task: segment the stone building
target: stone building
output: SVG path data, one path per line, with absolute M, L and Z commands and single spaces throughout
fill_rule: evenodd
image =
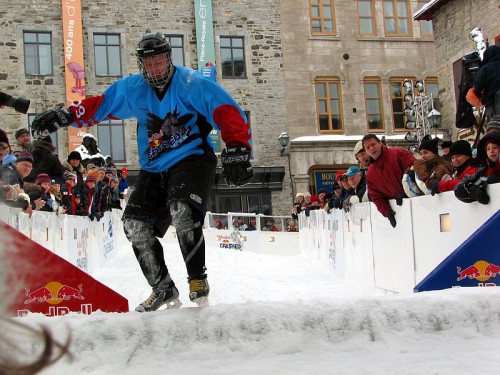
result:
M 491 45 L 500 45 L 500 2 L 496 0 L 483 0 L 479 1 L 471 0 L 433 0 L 424 8 L 414 15 L 416 20 L 431 20 L 434 28 L 435 40 L 434 44 L 436 60 L 436 68 L 441 91 L 440 98 L 445 105 L 442 109 L 443 122 L 450 125 L 453 132 L 453 139 L 468 139 L 472 141 L 476 138 L 476 132 L 474 128 L 461 131 L 454 126 L 457 103 L 459 92 L 458 88 L 462 71 L 461 61 L 464 56 L 476 49 L 476 44 L 469 36 L 470 32 L 477 27 L 481 28 L 484 39 Z
M 229 2 L 218 0 L 196 0 L 203 6 L 211 5 L 217 80 L 236 100 L 248 115 L 253 133 L 255 180 L 252 184 L 236 189 L 226 188 L 219 170 L 210 209 L 217 212 L 240 211 L 280 214 L 288 214 L 297 191 L 314 191 L 331 183 L 335 171 L 354 163 L 352 150 L 356 141 L 370 131 L 387 137 L 389 144 L 407 147 L 402 84 L 405 79 L 424 80 L 429 91 L 441 100 L 441 85 L 436 68 L 432 27 L 431 23 L 414 21 L 411 16 L 426 2 L 413 0 L 263 0 Z M 124 0 L 119 2 L 81 1 L 81 13 L 84 83 L 86 96 L 100 95 L 106 87 L 120 77 L 137 73 L 135 46 L 145 32 L 160 30 L 171 39 L 175 62 L 198 70 L 199 36 L 196 30 L 195 1 L 150 1 Z M 62 25 L 64 12 L 79 4 L 79 0 L 45 0 L 10 2 L 0 0 L 3 35 L 0 45 L 0 89 L 12 95 L 29 98 L 32 102 L 27 116 L 8 110 L 1 111 L 2 127 L 12 136 L 17 128 L 28 126 L 34 115 L 59 103 L 66 103 L 65 55 L 72 46 L 65 44 Z M 98 138 L 102 152 L 113 154 L 118 167 L 127 166 L 132 172 L 138 169 L 134 120 L 125 120 L 123 124 L 108 121 L 88 130 Z M 68 131 L 60 131 L 54 139 L 62 160 L 68 153 Z M 280 150 L 278 136 L 286 132 L 291 140 L 286 150 Z

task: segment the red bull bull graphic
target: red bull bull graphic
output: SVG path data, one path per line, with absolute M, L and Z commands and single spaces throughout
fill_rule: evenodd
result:
M 500 285 L 500 243 L 498 240 L 498 228 L 500 228 L 500 211 L 498 211 L 478 229 L 414 288 L 415 292 L 444 289 L 455 287 L 492 287 Z
M 0 234 L 5 245 L 3 249 L 3 268 L 4 272 L 1 276 L 4 287 L 0 296 L 6 307 L 6 312 L 13 316 L 24 316 L 30 313 L 42 313 L 48 316 L 64 315 L 73 312 L 88 314 L 98 310 L 105 312 L 129 312 L 128 301 L 123 297 L 111 289 L 97 281 L 77 267 L 33 241 L 5 223 L 0 222 Z
M 490 280 L 488 279 L 493 278 L 500 274 L 500 266 L 488 262 L 484 260 L 480 260 L 462 270 L 462 267 L 457 267 L 457 272 L 459 276 L 456 281 L 461 281 L 468 278 L 468 279 L 472 280 L 474 279 L 480 282 L 484 282 Z M 487 286 L 496 286 L 495 282 L 490 282 Z M 480 286 L 485 286 L 483 285 L 477 285 Z

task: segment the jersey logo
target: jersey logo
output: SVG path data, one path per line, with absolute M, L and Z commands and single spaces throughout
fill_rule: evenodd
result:
M 148 139 L 149 147 L 147 151 L 149 161 L 155 159 L 165 151 L 175 148 L 181 145 L 189 136 L 190 131 L 184 126 L 193 118 L 193 114 L 188 114 L 180 117 L 176 107 L 173 113 L 168 113 L 163 120 L 154 114 L 148 113 L 148 120 L 147 124 L 148 132 Z

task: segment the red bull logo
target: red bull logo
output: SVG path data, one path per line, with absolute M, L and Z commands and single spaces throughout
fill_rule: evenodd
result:
M 457 272 L 459 276 L 456 281 L 460 281 L 467 278 L 470 279 L 476 279 L 482 282 L 486 281 L 493 277 L 500 275 L 500 267 L 492 263 L 482 260 L 480 260 L 469 266 L 464 269 L 457 267 Z
M 76 288 L 56 282 L 49 282 L 49 283 L 32 291 L 28 288 L 25 289 L 25 294 L 27 298 L 24 302 L 24 304 L 29 304 L 35 302 L 40 302 L 38 303 L 46 302 L 53 305 L 56 305 L 73 298 L 81 300 L 85 299 L 83 295 L 82 296 L 83 289 L 81 284 Z

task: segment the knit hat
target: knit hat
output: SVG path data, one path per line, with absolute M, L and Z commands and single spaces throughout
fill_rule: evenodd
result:
M 81 155 L 78 151 L 74 150 L 76 151 L 72 151 L 68 156 L 67 161 L 69 162 L 71 160 L 77 160 L 81 161 L 82 159 Z
M 0 142 L 5 143 L 9 145 L 10 145 L 8 137 L 6 133 L 1 128 L 0 130 Z
M 449 141 L 444 141 L 443 143 L 442 141 L 441 147 L 442 149 L 446 148 L 450 148 L 452 146 L 453 142 Z
M 495 131 L 500 131 L 500 115 L 494 115 L 496 116 L 492 116 L 487 126 L 486 131 L 487 132 L 497 130 Z
M 81 198 L 81 194 L 79 190 L 74 190 L 73 192 L 73 196 L 76 198 L 80 199 Z
M 72 172 L 73 171 L 66 170 L 63 174 L 63 179 L 64 181 L 68 180 L 72 180 L 75 181 L 77 177 L 76 173 Z
M 35 184 L 48 183 L 50 184 L 51 182 L 51 180 L 50 176 L 44 173 L 41 173 L 36 177 Z
M 423 149 L 428 150 L 436 155 L 440 154 L 438 152 L 438 143 L 439 139 L 437 138 L 433 138 L 435 139 L 423 139 L 420 144 L 419 149 L 420 152 Z
M 312 195 L 308 192 L 304 193 L 304 195 L 305 198 L 310 198 L 311 196 Z
M 357 142 L 354 148 L 354 156 L 356 157 L 359 152 L 364 151 L 364 150 L 363 146 L 362 141 L 358 141 L 360 142 Z
M 459 140 L 451 144 L 449 155 L 451 156 L 458 155 L 465 155 L 471 157 L 472 157 L 472 149 L 470 143 L 464 140 Z
M 98 176 L 94 174 L 91 174 L 87 175 L 87 176 L 85 181 L 88 182 L 95 182 L 96 184 Z
M 119 183 L 119 181 L 117 177 L 116 176 L 112 176 L 111 181 L 116 182 L 114 183 Z
M 482 161 L 486 161 L 487 158 L 486 147 L 488 143 L 492 142 L 498 145 L 500 145 L 500 132 L 496 131 L 494 131 L 487 133 L 479 142 L 477 148 L 477 158 Z
M 302 193 L 297 193 L 296 196 L 296 198 L 303 197 L 304 197 L 304 194 Z
M 343 170 L 338 170 L 336 174 L 336 180 L 339 181 L 342 179 L 342 175 L 346 172 Z
M 113 174 L 113 170 L 110 168 L 106 168 L 105 170 L 105 174 Z
M 28 134 L 28 135 L 30 134 L 28 130 L 29 129 L 23 128 L 18 129 L 15 133 L 15 137 L 16 139 L 22 135 L 24 134 Z
M 121 173 L 123 174 L 124 173 L 128 174 L 128 169 L 124 167 L 123 169 L 122 167 Z
M 61 178 L 59 177 L 54 177 L 51 179 L 51 183 L 52 185 L 57 184 L 61 185 Z
M 25 150 L 23 150 L 18 153 L 16 162 L 18 162 L 27 161 L 33 164 L 34 162 L 33 156 L 32 155 L 29 151 Z

